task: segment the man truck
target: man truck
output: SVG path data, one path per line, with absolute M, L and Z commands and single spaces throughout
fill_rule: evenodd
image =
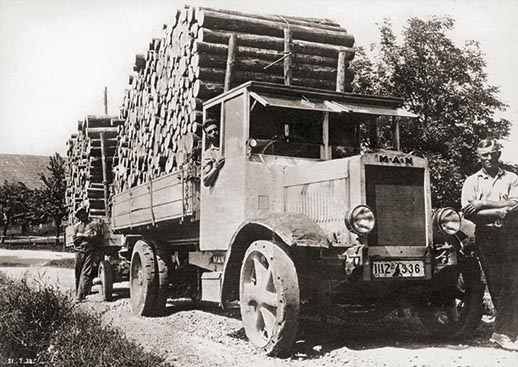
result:
M 200 160 L 181 166 L 176 171 L 111 196 L 111 216 L 105 226 L 123 239 L 117 256 L 107 256 L 100 268 L 104 292 L 111 293 L 111 281 L 125 278 L 111 274 L 126 268 L 130 286 L 131 308 L 136 315 L 149 316 L 163 314 L 169 297 L 188 296 L 197 301 L 213 302 L 225 306 L 239 305 L 245 332 L 251 343 L 267 355 L 286 356 L 295 340 L 301 314 L 314 305 L 323 314 L 331 314 L 338 309 L 354 317 L 375 310 L 381 315 L 396 309 L 412 308 L 432 335 L 448 338 L 457 338 L 468 334 L 476 328 L 481 318 L 483 289 L 479 265 L 471 250 L 458 236 L 462 217 L 452 208 L 432 209 L 429 163 L 420 152 L 405 153 L 400 146 L 399 129 L 406 123 L 413 123 L 415 115 L 404 109 L 401 99 L 327 91 L 317 89 L 250 81 L 203 103 L 204 119 L 216 119 L 220 129 L 219 152 L 226 160 L 212 186 L 204 186 Z M 200 147 L 202 156 L 207 144 L 202 137 Z

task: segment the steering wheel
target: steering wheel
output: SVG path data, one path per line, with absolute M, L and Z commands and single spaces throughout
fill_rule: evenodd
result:
M 280 134 L 272 137 L 269 142 L 265 145 L 261 152 L 261 154 L 265 154 L 268 148 L 271 148 L 271 154 L 274 154 L 274 145 L 278 143 L 285 143 L 287 148 L 289 149 L 290 148 L 289 142 L 294 141 L 304 142 L 307 140 L 297 135 L 293 135 L 287 136 Z M 304 147 L 300 147 L 290 155 L 294 155 L 300 152 L 303 148 Z M 294 146 L 291 146 L 292 150 Z
M 274 135 L 270 140 L 264 147 L 261 152 L 261 154 L 265 154 L 267 149 L 271 147 L 272 149 L 272 153 L 271 151 L 272 155 L 274 151 L 273 149 L 273 145 L 279 141 L 284 138 L 284 135 Z

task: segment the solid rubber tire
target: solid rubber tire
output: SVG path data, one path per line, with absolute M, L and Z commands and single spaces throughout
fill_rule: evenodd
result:
M 140 316 L 158 316 L 164 313 L 167 299 L 168 281 L 168 276 L 167 265 L 160 255 L 158 255 L 152 246 L 141 240 L 135 244 L 132 255 L 130 267 L 130 301 L 133 313 Z
M 484 310 L 483 300 L 484 292 L 484 285 L 481 278 L 481 271 L 478 261 L 474 258 L 460 259 L 456 269 L 451 269 L 460 275 L 455 279 L 459 279 L 461 273 L 465 292 L 465 297 L 464 308 L 461 312 L 458 321 L 444 323 L 440 323 L 435 313 L 437 306 L 430 303 L 417 308 L 417 312 L 427 332 L 434 337 L 449 340 L 454 340 L 469 337 L 473 333 L 480 323 Z
M 102 260 L 99 264 L 98 276 L 101 282 L 100 287 L 100 291 L 101 297 L 103 301 L 111 301 L 113 293 L 113 270 L 110 262 L 106 260 Z
M 260 240 L 252 243 L 246 252 L 242 263 L 240 275 L 240 306 L 244 329 L 250 341 L 258 350 L 267 355 L 283 357 L 288 355 L 295 340 L 298 329 L 300 306 L 300 292 L 296 268 L 285 247 L 265 240 Z M 266 286 L 267 292 L 263 292 L 257 284 L 258 277 L 256 268 L 261 268 L 260 273 L 266 271 Z M 271 326 L 269 328 L 264 318 L 265 314 L 273 316 L 274 323 L 269 320 Z M 267 302 L 258 302 L 259 294 L 265 294 Z M 262 318 L 264 327 L 258 329 L 257 324 Z M 262 305 L 267 303 L 267 307 Z

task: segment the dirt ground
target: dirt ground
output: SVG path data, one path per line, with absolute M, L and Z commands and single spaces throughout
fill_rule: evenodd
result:
M 456 344 L 434 340 L 426 336 L 418 320 L 408 314 L 399 317 L 394 313 L 378 321 L 366 323 L 349 324 L 336 320 L 324 326 L 317 319 L 302 319 L 297 341 L 291 356 L 286 359 L 278 359 L 261 356 L 247 341 L 239 318 L 239 310 L 223 311 L 213 305 L 203 304 L 196 307 L 188 300 L 169 300 L 166 316 L 158 318 L 143 318 L 132 315 L 129 303 L 129 291 L 127 283 L 115 284 L 113 302 L 99 302 L 99 294 L 91 294 L 81 306 L 99 312 L 103 321 L 123 330 L 127 337 L 134 340 L 150 351 L 163 356 L 175 366 L 201 366 L 205 367 L 222 366 L 294 366 L 298 367 L 317 366 L 486 366 L 518 367 L 518 353 L 498 349 L 488 341 L 493 325 L 489 322 L 482 322 L 474 337 Z M 0 271 L 14 277 L 26 277 L 37 284 L 50 284 L 58 287 L 65 292 L 71 292 L 74 284 L 73 270 L 35 265 L 31 266 L 0 267 Z M 4 259 L 0 252 L 0 262 Z

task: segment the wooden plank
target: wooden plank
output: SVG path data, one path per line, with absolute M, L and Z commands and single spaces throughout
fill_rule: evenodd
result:
M 153 211 L 157 222 L 160 222 L 172 219 L 177 219 L 183 217 L 183 202 L 180 198 L 179 200 L 171 201 L 157 205 L 153 206 Z

